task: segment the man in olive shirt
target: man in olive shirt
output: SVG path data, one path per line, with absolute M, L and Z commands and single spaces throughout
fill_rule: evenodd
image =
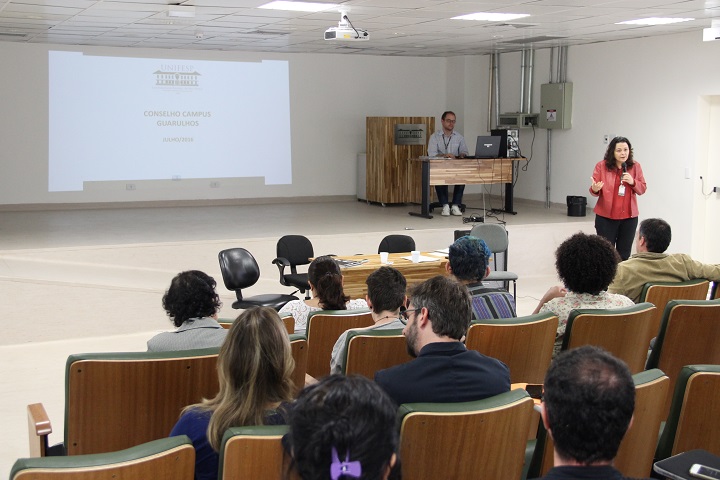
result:
M 662 219 L 650 218 L 640 223 L 636 240 L 636 253 L 626 260 L 618 264 L 616 275 L 607 292 L 625 295 L 637 303 L 640 298 L 644 284 L 650 282 L 681 282 L 696 279 L 707 279 L 716 282 L 720 281 L 720 265 L 706 264 L 693 260 L 689 255 L 677 253 L 672 255 L 664 253 L 671 241 L 671 226 Z

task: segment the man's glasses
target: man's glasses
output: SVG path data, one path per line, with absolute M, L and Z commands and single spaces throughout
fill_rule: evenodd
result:
M 407 322 L 409 318 L 409 312 L 414 312 L 421 309 L 407 309 L 400 312 L 400 320 L 403 324 L 407 324 Z

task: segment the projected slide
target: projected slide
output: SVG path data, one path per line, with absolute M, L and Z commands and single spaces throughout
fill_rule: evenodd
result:
M 111 181 L 206 178 L 263 177 L 265 184 L 291 184 L 291 150 L 288 61 L 235 62 L 93 56 L 77 52 L 49 51 L 49 191 L 81 191 L 85 181 Z

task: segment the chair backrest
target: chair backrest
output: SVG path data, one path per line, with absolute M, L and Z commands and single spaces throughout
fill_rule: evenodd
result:
M 257 262 L 251 253 L 243 248 L 231 248 L 219 252 L 218 256 L 221 272 L 225 286 L 228 290 L 235 291 L 252 286 L 257 282 L 260 276 L 260 271 Z
M 412 357 L 407 353 L 406 340 L 402 333 L 402 329 L 388 329 L 384 330 L 356 330 L 348 333 L 346 343 L 346 356 L 342 363 L 342 372 L 347 375 L 356 374 L 364 376 L 372 380 L 377 371 L 410 361 Z
M 17 460 L 11 469 L 10 480 L 92 480 L 148 478 L 155 480 L 190 480 L 194 479 L 195 459 L 195 451 L 191 441 L 186 435 L 156 440 L 123 450 L 107 453 L 67 457 L 63 456 L 21 459 Z
M 720 365 L 687 365 L 681 370 L 672 399 L 672 406 L 664 429 L 661 436 L 656 454 L 658 460 L 683 452 L 695 449 L 703 449 L 715 455 L 720 456 L 720 404 Z
M 635 478 L 646 478 L 650 476 L 661 423 L 665 420 L 665 403 L 670 394 L 669 390 L 670 380 L 661 370 L 653 369 L 638 373 L 633 376 L 636 392 L 634 415 L 632 424 L 623 439 L 614 462 L 615 467 L 622 472 L 624 476 Z
M 697 279 L 683 282 L 650 282 L 645 284 L 640 297 L 639 302 L 649 302 L 656 306 L 655 319 L 656 329 L 659 330 L 664 310 L 667 304 L 671 300 L 706 300 L 709 287 L 709 280 Z
M 666 306 L 660 330 L 655 344 L 647 363 L 647 368 L 658 368 L 667 374 L 671 381 L 670 388 L 673 392 L 680 371 L 685 365 L 702 364 L 720 364 L 720 300 L 672 300 Z M 670 398 L 666 404 L 666 413 L 670 407 Z
M 553 349 L 558 323 L 558 317 L 551 313 L 541 313 L 524 317 L 501 319 L 482 320 L 473 322 L 468 330 L 465 343 L 467 348 L 497 359 L 506 364 L 510 368 L 511 383 L 542 383 L 552 358 Z
M 711 298 L 714 299 L 720 299 L 720 287 L 719 289 L 720 282 L 714 280 L 711 292 Z
M 66 363 L 65 430 L 64 444 L 68 455 L 112 452 L 167 436 L 177 421 L 183 408 L 188 405 L 200 402 L 204 398 L 213 398 L 219 390 L 217 371 L 216 367 L 219 348 L 170 352 L 103 353 L 70 355 Z
M 397 412 L 401 423 L 400 444 L 400 457 L 402 461 L 403 478 L 415 480 L 460 479 L 516 479 L 521 477 L 528 432 L 533 412 L 533 401 L 524 390 L 518 389 L 479 401 L 447 404 L 433 403 L 403 404 Z
M 399 253 L 410 252 L 416 249 L 416 245 L 414 239 L 407 235 L 399 235 L 395 234 L 384 237 L 379 245 L 378 252 Z
M 566 330 L 563 340 L 562 350 L 568 350 L 584 345 L 595 345 L 603 348 L 624 361 L 628 366 L 633 374 L 644 370 L 651 339 L 657 336 L 658 330 L 654 322 L 655 305 L 647 303 L 641 303 L 633 306 L 617 309 L 580 309 L 571 311 L 567 323 Z
M 310 263 L 310 259 L 315 256 L 312 244 L 307 237 L 300 235 L 286 235 L 278 239 L 276 251 L 277 257 L 281 257 L 287 259 L 290 263 L 292 272 L 296 273 L 296 265 L 306 265 Z
M 636 396 L 633 423 L 623 439 L 614 462 L 615 467 L 627 477 L 645 478 L 650 476 L 660 424 L 664 418 L 664 402 L 669 393 L 669 379 L 658 368 L 632 375 L 636 390 Z M 554 465 L 553 452 L 554 444 L 541 422 L 538 429 L 537 441 L 528 472 L 528 478 L 543 477 Z
M 356 309 L 352 310 L 318 311 L 309 313 L 307 321 L 308 356 L 307 373 L 317 379 L 330 374 L 330 361 L 333 347 L 341 334 L 350 329 L 368 327 L 374 325 L 370 311 L 366 309 Z
M 283 478 L 283 474 L 286 460 L 281 441 L 283 436 L 288 432 L 288 426 L 260 426 L 234 427 L 227 430 L 222 439 L 219 462 L 219 480 L 277 480 Z
M 474 226 L 469 234 L 483 240 L 494 255 L 494 270 L 498 270 L 507 271 L 508 261 L 508 257 L 509 239 L 507 230 L 498 224 L 482 223 Z M 498 254 L 502 254 L 502 265 L 498 265 Z
M 293 315 L 288 315 L 281 318 L 289 335 L 290 334 L 294 334 L 295 322 Z M 234 319 L 229 319 L 223 318 L 218 320 L 218 322 L 223 328 L 228 329 L 232 326 Z
M 305 378 L 307 370 L 308 350 L 308 343 L 306 338 L 304 335 L 294 334 L 290 334 L 290 342 L 292 354 L 295 364 L 295 368 L 292 376 L 295 387 L 295 396 L 305 387 Z

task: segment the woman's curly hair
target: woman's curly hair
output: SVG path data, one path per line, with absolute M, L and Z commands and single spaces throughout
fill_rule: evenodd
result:
M 567 289 L 575 293 L 587 293 L 596 295 L 607 289 L 614 278 L 620 258 L 614 247 L 604 238 L 597 235 L 589 235 L 582 233 L 576 233 L 562 243 L 556 251 L 556 265 L 557 273 Z
M 218 295 L 215 290 L 216 284 L 215 280 L 203 272 L 195 270 L 181 272 L 174 277 L 169 288 L 164 295 L 162 302 L 164 308 L 176 327 L 180 327 L 187 319 L 209 317 L 215 315 L 222 305 Z

